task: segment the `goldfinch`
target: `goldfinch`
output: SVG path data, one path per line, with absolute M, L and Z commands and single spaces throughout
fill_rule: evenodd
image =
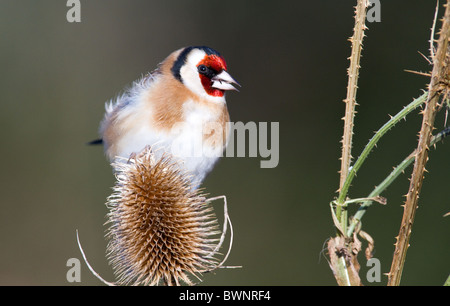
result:
M 111 162 L 116 161 L 118 157 L 129 158 L 132 154 L 141 152 L 146 146 L 151 146 L 156 155 L 168 152 L 181 160 L 185 170 L 191 174 L 193 186 L 198 187 L 214 166 L 227 144 L 229 136 L 229 115 L 225 98 L 225 91 L 238 89 L 233 85 L 240 86 L 228 72 L 225 60 L 216 50 L 203 46 L 191 46 L 174 51 L 162 62 L 154 72 L 148 74 L 136 81 L 118 97 L 106 103 L 106 112 L 100 126 L 101 139 L 90 143 L 103 143 L 105 152 Z

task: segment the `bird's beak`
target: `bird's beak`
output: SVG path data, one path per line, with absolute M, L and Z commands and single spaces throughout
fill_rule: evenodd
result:
M 217 89 L 224 90 L 234 90 L 238 91 L 239 90 L 232 85 L 233 84 L 238 85 L 240 88 L 240 85 L 229 73 L 224 70 L 223 71 L 215 76 L 211 79 L 213 82 L 212 87 Z

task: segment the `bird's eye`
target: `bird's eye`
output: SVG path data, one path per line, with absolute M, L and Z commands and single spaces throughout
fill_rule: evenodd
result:
M 198 68 L 199 73 L 204 74 L 206 74 L 208 70 L 208 68 L 204 65 L 199 65 Z

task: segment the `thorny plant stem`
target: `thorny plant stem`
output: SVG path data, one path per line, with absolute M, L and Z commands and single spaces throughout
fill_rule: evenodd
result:
M 355 13 L 355 22 L 353 36 L 349 39 L 352 45 L 352 49 L 350 58 L 350 64 L 348 70 L 348 78 L 347 95 L 345 101 L 346 107 L 344 121 L 344 129 L 342 141 L 342 148 L 339 191 L 341 191 L 347 178 L 351 161 L 351 152 L 356 100 L 357 87 L 359 73 L 361 52 L 362 48 L 362 43 L 364 36 L 366 13 L 368 2 L 367 0 L 358 0 Z M 342 210 L 343 200 L 336 210 L 337 217 L 341 222 L 342 227 L 345 229 L 347 222 L 347 217 L 345 209 Z
M 342 151 L 341 160 L 339 192 L 341 192 L 348 175 L 352 156 L 351 155 L 352 141 L 354 121 L 356 101 L 356 97 L 362 47 L 362 42 L 364 37 L 366 13 L 367 8 L 369 4 L 367 0 L 357 0 L 357 5 L 355 9 L 355 20 L 353 36 L 349 39 L 352 45 L 351 54 L 349 58 L 350 62 L 347 72 L 348 76 L 347 95 L 344 101 L 346 105 L 344 120 L 344 128 L 342 140 Z M 336 244 L 334 240 L 330 240 L 331 244 L 329 245 L 330 253 L 331 267 L 339 285 L 352 285 L 345 259 L 342 255 L 336 261 L 331 258 L 335 258 L 336 248 Z M 345 235 L 345 230 L 347 226 L 347 211 L 344 197 L 343 201 L 337 202 L 336 211 L 337 221 L 338 219 L 337 228 L 343 230 L 338 232 L 337 237 Z M 357 274 L 355 277 L 360 278 Z
M 410 186 L 407 194 L 402 221 L 398 235 L 391 267 L 388 277 L 388 285 L 397 287 L 400 283 L 410 237 L 418 202 L 420 192 L 423 182 L 425 168 L 428 158 L 428 149 L 430 145 L 435 118 L 438 108 L 440 93 L 441 82 L 447 78 L 448 70 L 445 64 L 446 57 L 448 56 L 448 51 L 450 35 L 450 0 L 447 0 L 446 8 L 444 16 L 436 53 L 433 59 L 433 67 L 429 89 L 429 94 L 423 114 L 423 119 L 417 147 L 414 166 L 410 181 Z
M 413 101 L 399 112 L 380 128 L 370 140 L 367 144 L 362 152 L 351 169 L 347 178 L 345 181 L 338 198 L 337 203 L 337 209 L 344 203 L 347 196 L 348 190 L 357 172 L 361 167 L 364 162 L 372 150 L 380 139 L 395 125 L 411 112 L 424 103 L 427 97 L 426 91 L 423 95 Z M 342 227 L 345 232 L 347 232 L 347 228 Z M 338 219 L 340 218 L 336 210 L 336 214 Z
M 416 151 L 413 151 L 410 155 L 403 160 L 367 197 L 368 199 L 378 196 L 391 185 L 401 173 L 403 173 L 405 169 L 411 165 L 415 159 Z M 357 225 L 360 222 L 368 207 L 372 205 L 373 201 L 363 201 L 361 205 L 358 209 L 356 213 L 353 217 L 349 225 L 346 235 L 351 236 Z M 449 127 L 434 136 L 431 141 L 430 146 L 433 146 L 439 142 L 445 137 L 450 135 L 450 127 Z

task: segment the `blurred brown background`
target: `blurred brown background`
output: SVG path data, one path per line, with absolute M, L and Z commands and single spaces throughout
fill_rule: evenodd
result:
M 107 210 L 104 204 L 114 182 L 114 177 L 100 147 L 89 147 L 84 144 L 95 138 L 104 110 L 104 103 L 141 75 L 151 70 L 173 50 L 187 45 L 207 45 L 220 51 L 226 57 L 230 72 L 242 85 L 241 93 L 229 93 L 227 98 L 232 121 L 280 122 L 280 162 L 276 169 L 260 169 L 259 158 L 223 158 L 203 185 L 212 196 L 224 194 L 228 196 L 229 210 L 235 231 L 234 246 L 227 265 L 242 265 L 243 269 L 221 270 L 205 276 L 202 285 L 335 285 L 335 280 L 321 251 L 327 238 L 334 234 L 329 206 L 338 186 L 339 156 L 347 78 L 346 73 L 350 48 L 347 38 L 352 34 L 354 1 L 258 1 L 254 0 L 126 1 L 111 0 L 81 1 L 81 23 L 68 23 L 66 1 L 1 0 L 0 5 L 0 128 L 2 166 L 0 172 L 0 285 L 66 285 L 67 259 L 82 258 L 77 246 L 75 232 L 77 228 L 90 263 L 107 281 L 114 279 L 105 257 L 106 241 L 104 237 Z M 381 1 L 381 23 L 370 23 L 364 46 L 353 152 L 356 157 L 376 130 L 424 89 L 428 78 L 407 73 L 403 69 L 427 71 L 431 68 L 417 51 L 428 54 L 428 42 L 436 1 Z M 415 222 L 402 285 L 442 285 L 449 273 L 449 219 L 442 216 L 449 210 L 449 140 L 432 152 Z M 353 197 L 364 197 L 414 148 L 421 119 L 415 112 L 385 136 L 360 172 L 349 194 Z M 388 206 L 374 205 L 363 219 L 363 227 L 376 241 L 375 257 L 380 259 L 382 272 L 389 271 L 395 239 L 403 211 L 401 207 L 408 187 L 408 171 L 384 194 L 388 199 Z M 82 262 L 81 285 L 101 285 Z M 360 253 L 361 276 L 365 285 L 365 260 Z M 437 123 L 438 130 L 443 128 L 443 111 Z M 221 216 L 222 206 L 217 203 L 217 214 Z M 386 277 L 382 276 L 381 286 L 386 284 Z

